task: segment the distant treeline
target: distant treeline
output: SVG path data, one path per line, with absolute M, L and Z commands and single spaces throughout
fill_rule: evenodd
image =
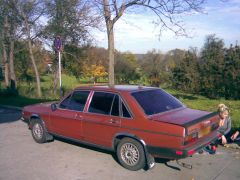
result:
M 172 68 L 171 78 L 173 87 L 182 90 L 186 92 L 202 94 L 208 97 L 212 98 L 216 98 L 223 97 L 227 99 L 240 99 L 240 47 L 237 45 L 232 45 L 228 48 L 225 48 L 223 40 L 217 38 L 213 35 L 206 37 L 206 41 L 199 55 L 194 49 L 188 50 L 185 55 L 183 59 L 176 63 L 176 67 Z
M 160 51 L 152 50 L 145 54 L 135 54 L 128 52 L 122 53 L 115 50 L 115 74 L 116 84 L 137 84 L 154 86 L 169 87 L 185 92 L 196 94 L 201 94 L 211 98 L 240 99 L 240 47 L 236 44 L 226 48 L 222 39 L 217 38 L 214 34 L 207 36 L 204 44 L 200 51 L 194 47 L 187 50 L 174 49 L 166 53 L 161 53 Z M 88 46 L 81 47 L 79 46 L 66 44 L 63 49 L 62 54 L 62 72 L 67 75 L 74 76 L 80 81 L 82 79 L 91 83 L 104 82 L 108 82 L 108 61 L 107 50 L 103 48 Z M 29 59 L 29 53 L 24 47 L 25 42 L 18 40 L 15 44 L 15 55 L 14 53 L 16 78 L 18 82 L 18 88 L 21 88 L 21 83 L 27 83 L 29 87 L 35 91 L 31 84 L 35 84 L 34 72 L 30 63 L 28 63 Z M 58 62 L 57 55 L 53 52 L 49 52 L 44 49 L 42 44 L 35 43 L 33 48 L 40 77 L 47 74 L 53 78 L 49 90 L 54 90 L 55 79 L 55 73 Z M 3 70 L 0 74 L 0 80 L 4 81 L 4 68 L 0 67 L 0 71 Z
M 226 48 L 223 40 L 218 38 L 214 35 L 208 35 L 203 46 L 200 51 L 195 48 L 190 48 L 187 51 L 178 49 L 172 50 L 164 54 L 155 50 L 153 50 L 144 55 L 137 54 L 138 63 L 135 69 L 129 70 L 133 63 L 128 63 L 128 65 L 124 67 L 121 65 L 116 66 L 115 71 L 123 76 L 122 79 L 117 76 L 117 80 L 123 81 L 129 83 L 129 80 L 139 80 L 140 83 L 157 87 L 160 86 L 173 88 L 184 92 L 203 95 L 212 98 L 240 99 L 240 47 L 236 44 Z M 125 53 L 125 58 L 120 61 L 117 59 L 117 64 L 124 64 L 127 55 Z

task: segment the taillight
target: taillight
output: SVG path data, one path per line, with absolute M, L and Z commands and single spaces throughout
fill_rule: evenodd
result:
M 184 145 L 186 145 L 195 141 L 198 139 L 198 132 L 195 132 L 189 135 L 184 138 Z

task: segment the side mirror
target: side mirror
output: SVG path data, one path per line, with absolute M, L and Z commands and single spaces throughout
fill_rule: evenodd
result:
M 58 104 L 54 103 L 52 104 L 51 105 L 51 110 L 54 111 L 57 109 L 57 105 Z

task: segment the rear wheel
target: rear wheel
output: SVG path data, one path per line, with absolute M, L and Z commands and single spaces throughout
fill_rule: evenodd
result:
M 33 138 L 37 143 L 43 143 L 47 142 L 46 136 L 46 132 L 44 127 L 42 123 L 39 119 L 35 119 L 31 121 L 31 128 L 32 126 L 31 130 Z
M 125 138 L 121 140 L 117 147 L 117 155 L 118 159 L 122 166 L 126 168 L 127 169 L 134 171 L 139 170 L 145 167 L 146 159 L 145 160 L 145 155 L 143 147 L 139 142 L 133 139 L 129 138 Z

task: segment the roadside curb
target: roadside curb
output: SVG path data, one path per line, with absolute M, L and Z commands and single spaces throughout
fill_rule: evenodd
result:
M 12 106 L 4 105 L 0 105 L 0 107 L 6 108 L 13 109 L 21 111 L 24 109 L 22 107 Z

